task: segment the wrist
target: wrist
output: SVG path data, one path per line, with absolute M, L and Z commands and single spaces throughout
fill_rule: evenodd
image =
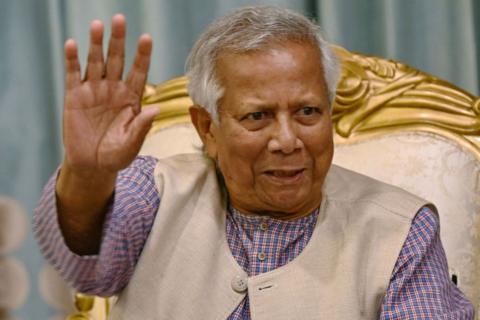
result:
M 72 168 L 67 161 L 64 161 L 60 169 L 60 173 L 57 179 L 56 190 L 57 197 L 64 201 L 72 203 L 77 201 L 94 203 L 98 205 L 107 202 L 114 190 L 117 174 L 118 173 L 104 170 L 80 170 L 77 168 Z

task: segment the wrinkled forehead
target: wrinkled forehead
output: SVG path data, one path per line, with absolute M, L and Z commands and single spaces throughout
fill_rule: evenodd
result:
M 322 55 L 319 47 L 312 41 L 293 39 L 275 39 L 267 42 L 252 49 L 247 50 L 243 49 L 241 50 L 234 47 L 226 47 L 219 50 L 215 58 L 214 69 L 215 75 L 221 86 L 225 76 L 222 72 L 222 70 L 231 69 L 227 67 L 234 65 L 238 65 L 239 61 L 251 61 L 257 58 L 264 57 L 276 52 L 288 51 L 293 45 L 300 48 L 304 48 L 305 49 L 297 52 L 298 56 L 303 56 L 307 53 L 315 52 L 317 58 L 316 63 L 312 64 L 312 68 L 317 68 L 323 72 Z

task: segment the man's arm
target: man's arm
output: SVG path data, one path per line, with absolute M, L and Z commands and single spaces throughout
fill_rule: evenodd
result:
M 90 28 L 90 46 L 85 74 L 82 79 L 76 43 L 71 38 L 65 42 L 65 66 L 66 70 L 63 121 L 63 140 L 65 148 L 65 156 L 56 186 L 56 205 L 58 212 L 58 221 L 66 243 L 74 252 L 80 255 L 98 254 L 103 224 L 109 201 L 113 195 L 118 172 L 126 167 L 135 159 L 154 118 L 158 111 L 154 108 L 141 109 L 140 102 L 149 66 L 152 44 L 150 36 L 144 35 L 139 38 L 137 49 L 133 64 L 126 78 L 123 78 L 126 24 L 125 18 L 121 15 L 115 15 L 112 20 L 111 34 L 106 61 L 103 55 L 103 24 L 99 21 L 92 21 Z
M 34 214 L 33 229 L 41 250 L 50 263 L 54 266 L 70 285 L 81 292 L 104 296 L 109 296 L 117 293 L 128 283 L 153 223 L 160 201 L 159 196 L 154 184 L 153 173 L 157 160 L 151 157 L 138 157 L 128 168 L 119 172 L 114 196 L 109 204 L 102 232 L 102 241 L 99 254 L 95 255 L 80 256 L 71 251 L 65 242 L 57 218 L 57 213 L 55 199 L 55 191 L 56 173 L 50 180 L 46 186 L 42 197 Z
M 424 207 L 419 211 L 414 219 L 410 230 L 394 268 L 387 293 L 382 303 L 380 319 L 464 319 L 469 320 L 474 318 L 474 309 L 464 295 L 449 278 L 447 261 L 440 237 L 440 230 L 438 216 L 428 208 Z

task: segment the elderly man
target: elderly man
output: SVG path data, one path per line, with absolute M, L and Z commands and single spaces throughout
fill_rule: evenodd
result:
M 107 60 L 103 61 L 102 47 L 103 27 L 97 20 L 91 24 L 91 42 L 85 77 L 81 78 L 75 41 L 69 40 L 65 43 L 66 75 L 64 126 L 65 157 L 62 166 L 47 185 L 35 215 L 35 231 L 45 256 L 75 288 L 86 293 L 120 296 L 110 315 L 115 319 L 473 319 L 473 308 L 448 277 L 445 255 L 439 238 L 439 221 L 433 205 L 404 191 L 332 165 L 333 145 L 330 113 L 338 75 L 338 63 L 327 43 L 320 37 L 316 26 L 304 17 L 287 10 L 270 7 L 242 8 L 214 22 L 198 40 L 187 61 L 190 94 L 194 103 L 190 110 L 191 119 L 204 144 L 205 154 L 184 154 L 161 160 L 136 156 L 158 110 L 139 106 L 149 64 L 152 40 L 146 34 L 140 38 L 134 63 L 126 79 L 122 81 L 125 27 L 124 16 L 114 16 Z

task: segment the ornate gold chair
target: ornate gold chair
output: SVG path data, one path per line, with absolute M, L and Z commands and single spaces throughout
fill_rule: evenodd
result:
M 439 207 L 442 239 L 448 258 L 451 276 L 478 310 L 480 306 L 480 99 L 442 80 L 398 62 L 353 53 L 336 46 L 336 51 L 342 60 L 342 76 L 338 86 L 333 112 L 336 145 L 334 163 L 401 187 L 432 201 Z M 191 103 L 186 90 L 186 78 L 180 77 L 155 86 L 147 85 L 143 100 L 143 106 L 160 105 L 161 110 L 140 153 L 163 157 L 182 152 L 201 152 L 201 143 L 190 121 L 188 110 Z M 105 310 L 105 301 L 96 297 L 95 304 L 87 297 L 77 297 L 77 304 L 83 307 L 83 311 L 76 314 L 86 317 L 73 319 L 87 319 L 88 310 L 98 308 Z

